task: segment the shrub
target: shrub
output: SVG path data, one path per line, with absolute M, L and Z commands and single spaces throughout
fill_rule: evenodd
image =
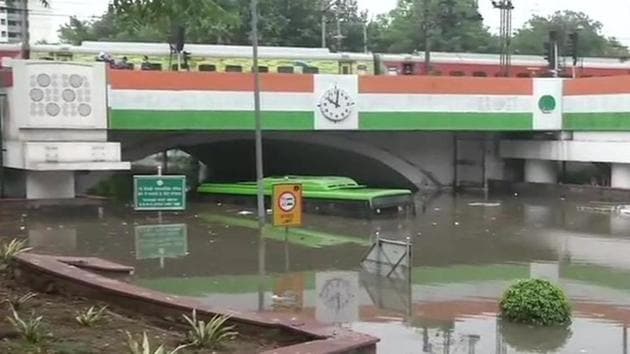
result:
M 17 311 L 24 305 L 37 296 L 37 294 L 32 292 L 29 292 L 24 295 L 20 296 L 21 295 L 10 295 L 7 299 L 3 300 L 8 303 L 11 308 Z
M 503 295 L 500 305 L 502 317 L 506 320 L 511 322 L 544 326 L 563 325 L 571 323 L 571 307 L 567 298 L 563 290 L 545 280 L 537 279 L 521 280 L 510 287 Z
M 131 334 L 126 331 L 127 337 L 128 337 L 127 344 L 127 349 L 130 354 L 174 354 L 182 349 L 187 347 L 186 345 L 182 345 L 171 351 L 166 350 L 162 344 L 156 349 L 153 352 L 146 333 L 144 331 L 141 343 L 135 340 Z
M 45 334 L 44 330 L 42 326 L 42 322 L 43 316 L 36 317 L 33 315 L 28 319 L 25 320 L 20 317 L 16 310 L 12 308 L 12 316 L 6 318 L 12 324 L 14 328 L 27 342 L 35 344 L 41 342 Z
M 184 319 L 191 327 L 187 335 L 189 343 L 194 346 L 208 348 L 212 349 L 224 344 L 232 340 L 237 336 L 237 332 L 232 330 L 234 330 L 234 326 L 225 326 L 226 322 L 229 320 L 230 316 L 224 315 L 216 315 L 207 322 L 197 319 L 196 310 L 193 310 L 191 318 L 183 314 Z
M 515 323 L 511 323 L 504 321 L 500 321 L 500 326 L 501 334 L 504 340 L 510 347 L 519 352 L 536 353 L 555 353 L 561 351 L 572 336 L 572 332 L 570 326 L 563 326 L 543 327 L 527 325 Z
M 103 306 L 97 311 L 93 305 L 86 311 L 77 314 L 75 318 L 77 322 L 83 326 L 87 327 L 91 327 L 102 319 L 102 316 L 107 307 L 108 306 Z
M 4 243 L 0 249 L 0 270 L 4 270 L 11 267 L 13 265 L 15 257 L 20 254 L 31 250 L 31 248 L 26 247 L 26 240 L 21 240 L 13 239 L 8 243 Z

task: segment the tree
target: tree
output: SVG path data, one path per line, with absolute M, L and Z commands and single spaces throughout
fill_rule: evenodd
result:
M 113 14 L 118 22 L 126 32 L 133 31 L 143 31 L 147 33 L 159 34 L 159 38 L 154 38 L 154 41 L 163 41 L 169 38 L 177 26 L 185 26 L 187 39 L 191 42 L 225 42 L 225 38 L 230 35 L 229 28 L 238 23 L 239 19 L 234 12 L 228 9 L 235 1 L 217 0 L 114 0 L 110 7 L 109 12 Z
M 613 37 L 605 37 L 602 33 L 603 23 L 594 20 L 584 13 L 571 11 L 559 11 L 547 17 L 534 15 L 516 34 L 513 40 L 513 49 L 516 54 L 531 54 L 542 55 L 544 51 L 544 43 L 549 41 L 549 32 L 554 30 L 558 33 L 560 52 L 565 54 L 568 35 L 573 32 L 579 32 L 578 54 L 582 57 L 622 57 L 628 55 L 628 49 Z
M 370 38 L 374 43 L 374 50 L 384 52 L 411 52 L 425 49 L 425 43 L 428 35 L 431 50 L 436 51 L 473 52 L 491 52 L 497 50 L 497 45 L 489 31 L 483 24 L 483 19 L 474 0 L 400 0 L 397 7 L 387 15 L 379 16 L 370 26 L 371 31 Z
M 86 22 L 73 18 L 58 31 L 63 42 L 78 44 L 86 40 L 110 40 L 163 42 L 169 39 L 175 25 L 184 23 L 186 30 L 186 40 L 190 43 L 213 43 L 246 45 L 250 44 L 251 21 L 250 0 L 117 0 L 112 3 L 108 12 L 96 21 Z M 260 0 L 259 36 L 261 45 L 317 47 L 321 46 L 321 29 L 322 5 L 321 1 L 303 0 Z M 321 0 L 326 2 L 331 1 L 324 14 L 327 21 L 327 42 L 337 49 L 348 51 L 361 51 L 363 47 L 363 23 L 367 21 L 367 14 L 359 13 L 356 0 Z M 336 16 L 339 17 L 343 38 L 341 48 L 336 48 L 336 42 L 333 38 L 336 33 Z

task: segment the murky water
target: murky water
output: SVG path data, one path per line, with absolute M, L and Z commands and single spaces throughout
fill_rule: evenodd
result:
M 0 205 L 0 237 L 23 236 L 37 251 L 68 255 L 97 256 L 135 266 L 134 282 L 160 291 L 197 297 L 212 305 L 252 311 L 277 311 L 298 313 L 341 326 L 346 326 L 380 337 L 379 353 L 627 353 L 630 316 L 630 216 L 623 207 L 598 202 L 520 198 L 512 196 L 496 197 L 486 204 L 475 195 L 459 196 L 442 195 L 435 198 L 418 199 L 418 215 L 412 218 L 366 220 L 307 215 L 305 228 L 285 234 L 283 230 L 266 230 L 264 239 L 258 237 L 251 211 L 236 206 L 194 203 L 186 213 L 135 213 L 125 206 L 54 207 L 27 211 L 14 204 Z M 567 290 L 575 309 L 575 321 L 569 329 L 540 330 L 503 323 L 495 317 L 497 300 L 512 281 L 532 276 L 544 277 L 558 283 Z M 376 236 L 412 242 L 412 268 L 410 278 L 394 279 L 371 276 L 361 269 L 361 261 Z

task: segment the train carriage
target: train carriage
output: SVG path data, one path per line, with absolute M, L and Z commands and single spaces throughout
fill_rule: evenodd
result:
M 334 53 L 325 48 L 279 47 L 271 47 L 261 46 L 259 52 L 259 71 L 263 73 L 390 75 L 420 75 L 455 76 L 490 77 L 501 76 L 498 54 L 432 52 L 430 71 L 424 65 L 424 53 L 402 54 L 356 53 Z M 170 45 L 165 43 L 105 42 L 86 41 L 79 46 L 63 45 L 35 44 L 31 46 L 31 58 L 48 60 L 90 62 L 95 60 L 103 52 L 108 53 L 115 59 L 120 61 L 123 57 L 127 58 L 127 68 L 137 70 L 149 68 L 153 70 L 178 70 L 177 58 L 171 54 Z M 213 72 L 252 72 L 251 46 L 187 44 L 184 50 L 189 53 L 187 60 L 179 66 L 183 70 Z M 581 77 L 621 75 L 630 75 L 630 61 L 620 58 L 583 58 L 575 69 L 563 64 L 565 69 L 560 72 L 561 77 L 570 77 L 574 76 Z M 545 60 L 541 56 L 513 55 L 510 77 L 543 77 L 552 75 Z M 0 44 L 0 56 L 20 58 L 20 44 Z

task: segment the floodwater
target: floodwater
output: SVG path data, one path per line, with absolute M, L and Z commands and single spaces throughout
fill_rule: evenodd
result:
M 24 209 L 10 203 L 0 206 L 0 237 L 24 236 L 37 251 L 67 255 L 96 256 L 134 266 L 136 272 L 131 282 L 169 293 L 196 297 L 212 305 L 250 311 L 272 311 L 294 313 L 381 337 L 378 353 L 627 353 L 630 316 L 630 207 L 590 201 L 495 196 L 487 203 L 478 195 L 417 197 L 418 214 L 413 217 L 396 217 L 367 220 L 307 214 L 305 228 L 284 234 L 284 230 L 267 230 L 262 238 L 258 237 L 253 211 L 237 206 L 193 202 L 186 213 L 134 213 L 129 206 L 97 206 Z M 540 276 L 557 283 L 568 292 L 574 307 L 574 320 L 570 328 L 539 329 L 503 323 L 496 317 L 497 299 L 513 280 Z M 376 268 L 360 264 L 376 237 L 402 241 L 402 246 L 390 246 L 388 255 L 394 259 L 408 238 L 411 243 L 411 272 L 402 267 L 392 272 L 388 278 L 371 274 Z

